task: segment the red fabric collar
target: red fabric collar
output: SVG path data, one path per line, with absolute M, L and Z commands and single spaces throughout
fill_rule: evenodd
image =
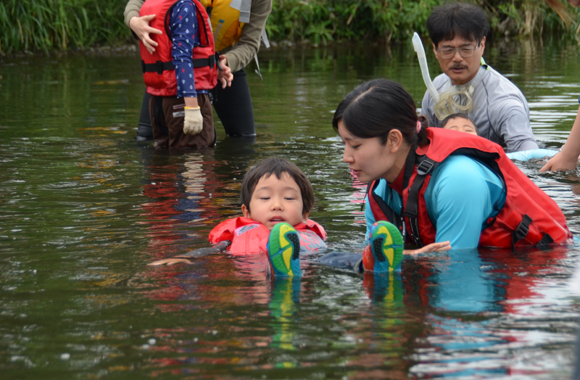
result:
M 402 195 L 403 191 L 402 186 L 403 188 L 403 182 L 405 170 L 404 166 L 403 168 L 398 176 L 393 183 L 388 183 L 389 186 L 399 194 Z

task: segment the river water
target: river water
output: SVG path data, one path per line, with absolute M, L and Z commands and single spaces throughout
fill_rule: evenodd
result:
M 315 187 L 316 205 L 311 217 L 326 227 L 330 250 L 360 251 L 365 226 L 359 206 L 365 190 L 353 180 L 342 160 L 342 144 L 331 126 L 332 112 L 345 94 L 362 81 L 382 76 L 403 83 L 419 105 L 425 88 L 410 42 L 408 46 L 337 47 L 322 49 L 276 49 L 259 53 L 263 81 L 248 67 L 258 132 L 256 141 L 227 138 L 218 122 L 218 146 L 201 152 L 155 151 L 150 144 L 134 142 L 143 89 L 138 56 L 134 52 L 2 59 L 0 63 L 0 368 L 3 379 L 169 378 L 224 379 L 362 379 L 451 378 L 567 379 L 575 369 L 574 344 L 580 308 L 569 284 L 580 252 L 576 247 L 518 252 L 482 251 L 405 257 L 402 275 L 377 278 L 326 268 L 311 258 L 303 261 L 304 279 L 267 281 L 262 260 L 214 255 L 171 267 L 148 267 L 146 263 L 208 245 L 207 234 L 218 221 L 239 214 L 238 196 L 243 173 L 254 163 L 273 154 L 292 160 L 302 168 Z M 580 49 L 575 43 L 537 42 L 488 44 L 484 58 L 516 83 L 529 100 L 533 128 L 539 142 L 556 149 L 564 143 L 578 108 Z M 580 233 L 578 202 L 580 180 L 577 173 L 538 174 L 541 162 L 517 163 L 529 177 L 552 196 L 563 209 L 574 234 Z M 428 51 L 432 77 L 440 72 L 433 55 Z

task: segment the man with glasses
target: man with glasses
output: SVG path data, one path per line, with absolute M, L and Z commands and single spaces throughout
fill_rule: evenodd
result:
M 485 48 L 486 36 L 490 29 L 487 17 L 482 8 L 471 4 L 459 3 L 451 3 L 434 9 L 427 21 L 428 32 L 433 44 L 434 51 L 443 73 L 434 79 L 433 83 L 440 94 L 454 85 L 464 85 L 473 87 L 472 99 L 473 109 L 467 114 L 474 122 L 482 136 L 503 146 L 508 152 L 534 149 L 538 147 L 530 125 L 528 104 L 522 92 L 509 80 L 485 64 L 482 57 Z M 422 114 L 426 116 L 430 126 L 440 126 L 441 121 L 436 118 L 434 110 L 435 102 L 427 90 L 422 103 Z M 465 95 L 455 95 L 454 100 L 459 104 L 464 105 L 469 101 Z

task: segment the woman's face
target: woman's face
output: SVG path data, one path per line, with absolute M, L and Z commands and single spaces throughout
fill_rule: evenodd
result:
M 338 132 L 344 144 L 343 162 L 348 163 L 350 168 L 361 182 L 367 182 L 381 178 L 385 178 L 390 182 L 394 181 L 398 175 L 399 170 L 393 174 L 396 156 L 392 150 L 392 145 L 389 140 L 385 145 L 381 145 L 378 137 L 370 138 L 359 138 L 354 136 L 348 132 L 342 120 L 338 122 Z

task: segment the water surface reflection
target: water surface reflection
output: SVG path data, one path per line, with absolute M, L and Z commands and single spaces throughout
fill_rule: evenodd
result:
M 151 268 L 145 263 L 207 245 L 207 234 L 218 221 L 238 214 L 240 181 L 247 168 L 264 157 L 278 155 L 296 162 L 313 181 L 317 203 L 311 216 L 328 230 L 330 250 L 358 252 L 365 227 L 359 207 L 365 186 L 355 181 L 341 162 L 342 144 L 330 125 L 333 110 L 345 94 L 361 81 L 380 76 L 402 82 L 419 104 L 425 90 L 412 48 L 365 46 L 264 52 L 260 57 L 264 82 L 249 74 L 259 136 L 254 141 L 227 138 L 218 124 L 218 146 L 201 152 L 163 152 L 133 141 L 143 92 L 137 56 L 7 59 L 1 62 L 0 103 L 0 261 L 3 269 L 0 279 L 0 369 L 10 378 L 77 378 L 119 376 L 141 378 L 145 376 L 237 379 L 246 378 L 492 378 L 567 378 L 572 374 L 578 304 L 569 294 L 567 282 L 576 265 L 577 247 L 528 252 L 478 251 L 406 258 L 402 276 L 359 275 L 318 265 L 312 256 L 304 265 L 304 279 L 273 281 L 264 276 L 264 258 L 235 258 L 217 254 L 197 259 L 194 264 Z M 530 102 L 534 132 L 546 146 L 561 146 L 577 110 L 579 51 L 578 46 L 537 45 L 497 45 L 486 48 L 487 61 L 521 87 Z M 538 174 L 539 162 L 520 164 L 521 169 L 562 206 L 573 232 L 578 235 L 578 173 Z

